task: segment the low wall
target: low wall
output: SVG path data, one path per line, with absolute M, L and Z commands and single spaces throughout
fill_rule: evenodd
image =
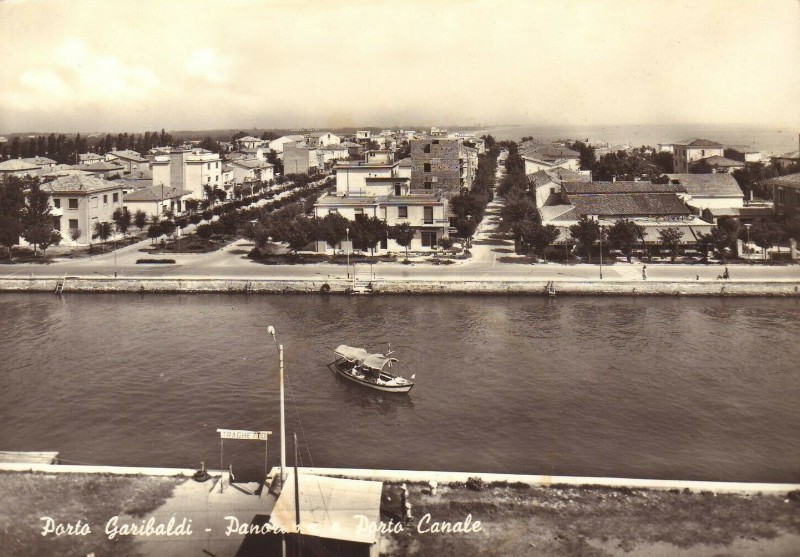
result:
M 152 292 L 175 293 L 225 292 L 238 293 L 318 293 L 345 294 L 351 292 L 352 282 L 345 279 L 278 280 L 268 279 L 164 278 L 98 278 L 72 277 L 64 281 L 63 292 Z M 800 297 L 800 281 L 779 281 L 715 280 L 697 281 L 572 280 L 552 282 L 556 296 L 571 295 L 664 296 L 747 296 Z M 548 295 L 548 281 L 494 280 L 428 280 L 386 279 L 372 282 L 372 294 L 497 294 Z M 0 291 L 54 292 L 59 277 L 44 278 L 0 278 Z

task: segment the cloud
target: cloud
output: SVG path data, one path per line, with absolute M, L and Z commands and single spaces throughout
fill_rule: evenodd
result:
M 217 85 L 225 83 L 230 80 L 231 72 L 230 63 L 228 59 L 220 56 L 211 48 L 202 48 L 192 52 L 185 65 L 185 70 L 190 76 L 204 80 L 211 84 Z
M 45 111 L 49 112 L 73 110 L 95 105 L 117 105 L 140 101 L 156 91 L 160 81 L 151 69 L 138 65 L 127 65 L 115 56 L 95 52 L 83 41 L 71 39 L 64 42 L 55 50 L 55 56 L 21 73 L 16 82 L 0 94 L 0 106 L 17 111 Z

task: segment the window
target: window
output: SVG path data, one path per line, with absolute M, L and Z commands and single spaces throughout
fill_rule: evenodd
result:
M 91 198 L 91 207 L 93 208 L 97 208 L 99 199 L 97 196 Z
M 406 206 L 399 206 L 398 209 L 398 218 L 404 218 L 402 219 L 408 218 L 408 207 Z
M 69 229 L 77 229 L 79 228 L 78 219 L 69 219 Z
M 431 151 L 431 144 L 426 144 L 424 148 L 424 153 L 430 153 Z
M 332 208 L 328 210 L 329 214 L 331 214 L 338 213 L 338 209 L 334 208 Z
M 424 163 L 424 167 L 423 171 L 426 172 L 431 172 L 431 164 L 429 163 Z
M 426 181 L 424 184 L 424 189 L 429 190 L 431 190 L 433 186 L 433 182 L 431 181 Z
M 53 202 L 55 208 L 60 208 L 61 206 L 61 200 L 58 198 L 54 198 Z
M 68 208 L 74 210 L 78 209 L 78 199 L 76 198 L 71 198 L 69 199 L 68 200 Z
M 431 206 L 425 206 L 424 209 L 424 224 L 433 224 L 433 207 Z
M 421 232 L 422 247 L 426 247 L 430 248 L 436 245 L 436 232 Z
M 105 194 L 103 196 L 103 205 L 107 205 L 108 201 L 108 196 L 109 195 Z
M 118 193 L 114 193 L 112 197 L 113 203 L 118 203 L 119 199 L 119 195 Z
M 365 214 L 364 213 L 364 209 L 362 208 L 356 208 L 355 207 L 354 212 L 356 216 Z
M 395 186 L 395 190 L 394 194 L 397 196 L 403 195 L 402 194 L 401 186 L 400 184 L 396 184 Z
M 211 166 L 210 168 L 210 163 L 207 163 L 207 169 L 210 170 Z

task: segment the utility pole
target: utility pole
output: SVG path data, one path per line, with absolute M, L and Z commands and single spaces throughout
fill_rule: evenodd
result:
M 279 385 L 280 407 L 280 428 L 281 432 L 280 453 L 280 486 L 282 487 L 286 477 L 286 446 L 285 423 L 284 376 L 284 366 L 283 345 L 278 345 L 279 355 Z M 277 345 L 275 330 L 273 326 L 269 326 L 267 332 L 272 335 L 274 341 Z

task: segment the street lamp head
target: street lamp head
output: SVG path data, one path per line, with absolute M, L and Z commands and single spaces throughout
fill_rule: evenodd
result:
M 273 326 L 268 326 L 267 331 L 267 333 L 271 335 L 273 338 L 274 341 L 275 337 L 276 332 Z

